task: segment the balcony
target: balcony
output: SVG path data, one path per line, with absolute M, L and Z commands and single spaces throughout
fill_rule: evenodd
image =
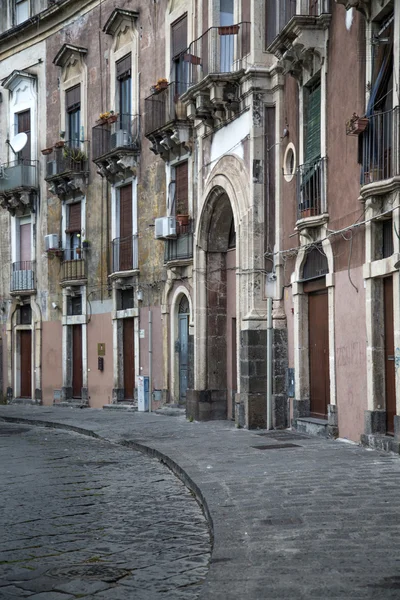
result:
M 46 175 L 45 180 L 51 184 L 51 191 L 55 194 L 62 200 L 66 200 L 85 193 L 89 174 L 89 141 L 79 142 L 73 139 L 72 141 L 58 142 L 47 156 L 46 171 Z
M 65 286 L 68 285 L 81 285 L 87 281 L 86 263 L 85 259 L 81 258 L 81 249 L 69 249 L 64 251 L 64 259 L 61 263 L 61 285 Z
M 191 221 L 186 225 L 177 224 L 177 237 L 174 239 L 167 239 L 165 242 L 164 263 L 186 264 L 192 261 L 193 257 L 193 225 Z
M 93 152 L 92 159 L 98 167 L 98 173 L 112 184 L 136 174 L 136 169 L 137 161 L 140 151 L 140 116 L 136 115 L 120 114 L 100 122 L 92 129 L 92 136 Z
M 305 83 L 316 72 L 320 69 L 326 54 L 326 33 L 329 27 L 331 19 L 331 0 L 301 0 L 299 13 L 294 12 L 296 4 L 287 0 L 284 5 L 288 8 L 281 12 L 277 11 L 279 16 L 276 23 L 275 35 L 268 35 L 272 40 L 267 49 L 278 58 L 284 73 L 288 73 Z
M 248 21 L 228 26 L 211 27 L 201 36 L 190 44 L 189 48 L 182 56 L 183 63 L 182 68 L 187 74 L 188 88 L 181 96 L 182 101 L 188 105 L 188 117 L 192 119 L 199 119 L 213 126 L 233 116 L 239 111 L 240 101 L 238 83 L 248 64 L 248 56 L 250 52 L 250 41 L 251 25 Z
M 127 237 L 114 239 L 111 243 L 110 260 L 110 272 L 111 276 L 126 277 L 133 275 L 138 269 L 138 235 L 137 234 Z
M 370 117 L 367 127 L 362 134 L 362 167 L 361 182 L 362 186 L 368 186 L 368 188 L 362 190 L 362 196 L 369 191 L 376 193 L 383 193 L 389 190 L 393 185 L 393 178 L 398 177 L 400 173 L 399 128 L 399 105 L 392 110 L 375 114 Z
M 186 113 L 186 107 L 180 99 L 180 95 L 184 93 L 187 89 L 187 83 L 173 82 L 168 85 L 165 89 L 153 94 L 145 99 L 145 135 L 152 143 L 151 149 L 155 154 L 159 154 L 163 159 L 169 161 L 180 156 L 182 147 L 186 153 L 189 149 L 188 145 L 190 134 L 190 128 Z
M 12 264 L 12 269 L 10 291 L 12 295 L 26 295 L 34 293 L 36 289 L 35 287 L 34 266 L 34 261 L 20 261 Z
M 326 158 L 321 158 L 309 163 L 300 165 L 297 170 L 297 197 L 298 215 L 297 228 L 300 229 L 311 226 L 318 226 L 327 220 L 326 191 L 325 181 L 326 165 Z
M 11 215 L 21 216 L 34 209 L 34 201 L 38 191 L 38 162 L 24 159 L 12 162 L 5 165 L 0 165 L 0 206 L 9 211 Z

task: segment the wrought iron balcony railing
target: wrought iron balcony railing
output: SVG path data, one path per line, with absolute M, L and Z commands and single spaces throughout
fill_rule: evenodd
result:
M 248 21 L 236 24 L 210 28 L 201 36 L 192 42 L 186 51 L 182 55 L 181 59 L 183 63 L 181 70 L 186 74 L 189 87 L 198 84 L 208 75 L 215 74 L 225 74 L 238 72 L 247 67 L 247 57 L 250 52 L 250 33 L 251 25 Z
M 138 235 L 137 234 L 127 237 L 114 239 L 111 243 L 111 248 L 110 257 L 111 261 L 110 268 L 110 273 L 116 273 L 122 271 L 127 271 L 136 270 L 138 267 Z
M 399 130 L 399 105 L 392 110 L 385 112 L 377 113 L 369 117 L 369 124 L 362 134 L 362 172 L 361 181 L 362 185 L 374 182 L 385 180 L 400 175 Z
M 75 249 L 68 249 L 64 250 L 64 259 L 61 264 L 61 282 L 70 281 L 81 280 L 85 280 L 87 277 L 86 266 L 86 262 L 81 256 L 81 249 L 73 248 Z
M 322 15 L 331 13 L 331 0 L 301 0 L 300 5 L 300 10 L 296 12 L 296 0 L 269 0 L 267 3 L 267 24 L 266 35 L 268 47 L 291 20 L 294 16 L 303 17 L 317 17 Z
M 145 134 L 146 136 L 176 121 L 182 121 L 186 120 L 186 109 L 179 97 L 187 90 L 188 84 L 179 82 L 173 82 L 163 89 L 145 99 Z
M 307 218 L 313 216 L 317 216 L 327 212 L 325 184 L 326 162 L 326 158 L 320 158 L 312 162 L 300 165 L 297 170 L 297 191 L 298 219 Z
M 11 162 L 5 165 L 0 165 L 0 194 L 7 193 L 21 188 L 34 189 L 38 187 L 38 161 L 32 161 L 24 159 Z
M 35 290 L 34 261 L 20 261 L 12 264 L 11 284 L 10 288 L 12 292 L 20 292 L 31 291 Z
M 182 260 L 188 260 L 193 258 L 193 226 L 191 221 L 186 225 L 177 224 L 177 237 L 174 239 L 167 239 L 165 242 L 164 261 L 165 263 Z
M 50 181 L 55 178 L 59 177 L 63 175 L 74 174 L 87 173 L 89 169 L 89 141 L 69 140 L 71 141 L 58 142 L 51 153 L 47 155 L 46 176 L 46 180 Z
M 140 115 L 120 114 L 109 118 L 103 122 L 98 124 L 92 128 L 92 160 L 95 161 L 118 150 L 139 151 L 140 147 Z

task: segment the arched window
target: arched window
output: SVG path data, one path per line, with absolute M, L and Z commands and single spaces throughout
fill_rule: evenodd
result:
M 179 313 L 182 314 L 189 314 L 190 312 L 189 302 L 187 296 L 183 295 L 180 301 L 179 306 Z

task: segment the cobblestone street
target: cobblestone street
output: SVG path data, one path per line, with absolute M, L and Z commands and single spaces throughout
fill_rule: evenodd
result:
M 197 503 L 189 491 L 166 467 L 134 450 L 76 434 L 41 428 L 0 423 L 0 493 L 2 501 L 0 552 L 0 600 L 27 598 L 34 600 L 67 600 L 75 598 L 95 598 L 99 600 L 111 600 L 193 599 L 197 597 L 208 570 L 211 544 L 207 523 Z

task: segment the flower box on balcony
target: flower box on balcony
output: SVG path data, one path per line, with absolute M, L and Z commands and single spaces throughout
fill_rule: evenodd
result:
M 54 148 L 63 148 L 65 144 L 65 141 L 63 140 L 59 140 L 61 141 L 57 141 L 54 145 Z
M 366 128 L 368 126 L 369 120 L 367 117 L 359 117 L 355 112 L 352 117 L 346 123 L 346 135 L 360 135 Z
M 113 115 L 111 116 L 107 119 L 107 123 L 110 124 L 115 123 L 118 119 L 118 115 Z
M 48 155 L 52 153 L 53 151 L 53 147 L 49 147 L 51 148 L 46 148 L 41 150 L 42 155 Z
M 239 30 L 239 25 L 235 24 L 237 25 L 224 26 L 218 27 L 218 31 L 219 35 L 234 35 L 238 34 Z
M 316 208 L 309 208 L 301 210 L 301 217 L 302 219 L 307 218 L 318 215 L 318 209 Z

